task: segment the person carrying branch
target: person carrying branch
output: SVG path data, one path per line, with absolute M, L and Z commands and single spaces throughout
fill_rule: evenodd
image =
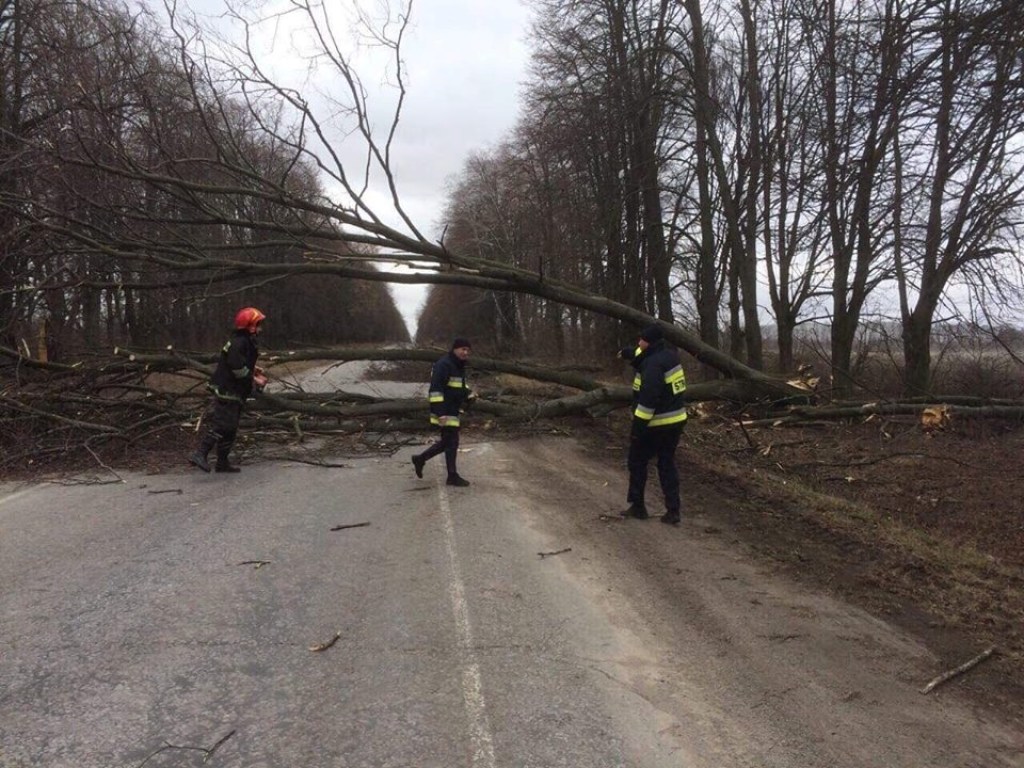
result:
M 263 369 L 256 365 L 259 353 L 257 339 L 265 314 L 255 307 L 245 307 L 238 311 L 234 320 L 234 332 L 222 348 L 216 367 L 208 385 L 213 396 L 208 415 L 208 427 L 197 449 L 189 458 L 189 462 L 205 472 L 212 471 L 208 459 L 209 452 L 216 446 L 216 462 L 213 468 L 218 473 L 235 473 L 241 470 L 229 462 L 229 455 L 234 443 L 245 402 L 251 395 L 254 388 L 262 390 L 267 382 Z
M 470 486 L 469 482 L 459 475 L 457 469 L 457 458 L 460 428 L 460 415 L 463 405 L 474 398 L 466 377 L 466 365 L 471 352 L 471 345 L 468 339 L 459 337 L 453 341 L 449 352 L 434 363 L 429 390 L 430 422 L 440 428 L 440 438 L 423 453 L 411 456 L 416 476 L 422 479 L 424 466 L 428 460 L 439 454 L 444 453 L 447 472 L 447 485 L 459 487 Z
M 620 514 L 624 517 L 648 519 L 645 501 L 645 490 L 650 459 L 656 458 L 659 479 L 667 511 L 661 518 L 662 522 L 674 525 L 680 523 L 680 507 L 679 476 L 675 461 L 675 454 L 687 416 L 684 394 L 686 387 L 685 377 L 678 353 L 666 345 L 660 325 L 650 325 L 640 335 L 636 353 L 629 363 L 635 368 L 633 414 L 627 462 L 629 477 L 627 500 L 629 507 Z M 628 357 L 624 349 L 620 356 Z

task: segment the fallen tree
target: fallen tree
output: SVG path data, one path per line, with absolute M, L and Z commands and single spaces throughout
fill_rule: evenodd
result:
M 208 399 L 206 385 L 215 357 L 168 349 L 157 352 L 116 349 L 111 356 L 92 356 L 71 364 L 50 364 L 32 360 L 13 349 L 0 347 L 0 412 L 5 448 L 0 470 L 78 450 L 99 460 L 101 447 L 107 456 L 174 435 L 181 441 L 199 428 Z M 246 429 L 287 442 L 300 442 L 313 435 L 373 435 L 429 430 L 425 398 L 385 399 L 357 391 L 309 392 L 287 373 L 290 364 L 316 361 L 327 366 L 348 361 L 431 362 L 442 352 L 436 349 L 342 347 L 266 353 L 265 365 L 274 383 L 266 392 L 257 393 L 246 412 Z M 752 399 L 763 390 L 747 381 L 728 379 L 694 384 L 686 391 L 691 404 L 716 401 L 725 405 L 724 417 L 748 427 L 765 427 L 816 421 L 858 420 L 880 416 L 931 414 L 938 429 L 950 418 L 1024 418 L 1024 402 L 959 397 L 811 406 L 809 392 L 784 400 Z M 586 376 L 576 371 L 516 361 L 475 358 L 472 364 L 478 376 L 512 376 L 546 385 L 542 387 L 486 386 L 472 408 L 495 427 L 513 429 L 543 421 L 571 417 L 601 419 L 631 403 L 631 387 Z

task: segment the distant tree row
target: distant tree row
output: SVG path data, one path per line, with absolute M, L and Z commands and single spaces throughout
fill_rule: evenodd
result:
M 0 338 L 3 344 L 60 359 L 83 350 L 112 345 L 207 347 L 221 340 L 237 308 L 252 303 L 268 313 L 267 340 L 270 344 L 408 340 L 408 332 L 386 285 L 331 276 L 302 276 L 287 281 L 255 273 L 245 278 L 209 269 L 209 258 L 258 265 L 302 264 L 329 256 L 372 261 L 374 248 L 330 242 L 311 254 L 309 240 L 289 236 L 289 227 L 313 232 L 324 225 L 316 204 L 323 194 L 315 168 L 262 128 L 281 119 L 281 100 L 267 99 L 257 107 L 221 94 L 214 72 L 187 60 L 149 16 L 103 0 L 70 3 L 59 0 L 0 0 Z M 285 195 L 251 194 L 268 177 L 306 207 L 283 202 Z M 181 176 L 208 195 L 192 194 L 168 182 Z M 255 219 L 276 223 L 274 230 L 259 231 L 248 224 Z
M 866 322 L 887 314 L 899 322 L 906 392 L 926 392 L 930 385 L 932 326 L 975 307 L 981 320 L 1021 305 L 1021 217 L 1024 201 L 1024 5 L 1017 0 L 867 0 L 851 3 L 786 0 L 728 3 L 711 0 L 534 0 L 533 65 L 519 124 L 502 145 L 469 159 L 449 198 L 446 247 L 564 280 L 659 317 L 697 328 L 702 340 L 761 370 L 766 367 L 762 321 L 770 316 L 782 371 L 794 368 L 794 343 L 801 323 L 825 323 L 830 330 L 829 358 L 838 391 L 853 388 L 855 349 Z M 621 340 L 619 323 L 531 296 L 436 286 L 417 331 L 425 339 L 457 326 L 481 328 L 500 349 L 562 352 L 566 346 L 597 352 Z

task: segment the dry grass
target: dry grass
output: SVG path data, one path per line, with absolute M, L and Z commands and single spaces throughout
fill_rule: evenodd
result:
M 1004 662 L 976 678 L 986 694 L 1005 699 L 1024 695 L 1024 555 L 1018 544 L 1023 530 L 1018 504 L 1024 487 L 1015 468 L 1024 438 L 1023 428 L 968 430 L 933 441 L 909 430 L 896 445 L 877 442 L 874 424 L 838 425 L 833 429 L 788 430 L 769 455 L 736 447 L 742 439 L 721 427 L 691 423 L 680 464 L 693 475 L 690 491 L 698 503 L 708 504 L 754 550 L 791 570 L 796 577 L 833 589 L 846 598 L 901 625 L 950 658 L 971 656 L 985 646 L 996 645 Z M 949 462 L 936 461 L 948 454 L 962 458 L 953 481 L 967 489 L 953 510 L 922 504 L 922 492 L 951 481 Z M 890 452 L 901 454 L 911 447 L 915 458 L 900 464 L 862 461 L 866 451 L 876 458 Z M 820 469 L 824 465 L 830 473 L 856 475 L 855 483 L 837 483 Z M 996 483 L 987 473 L 1008 482 Z

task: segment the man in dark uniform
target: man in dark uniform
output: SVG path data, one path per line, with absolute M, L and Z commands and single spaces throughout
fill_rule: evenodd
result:
M 636 354 L 630 362 L 635 370 L 633 415 L 627 463 L 629 472 L 628 507 L 621 516 L 648 519 L 644 497 L 650 459 L 656 458 L 659 479 L 666 505 L 666 512 L 661 518 L 663 523 L 676 524 L 680 522 L 680 506 L 679 476 L 675 461 L 675 453 L 687 415 L 684 396 L 686 382 L 678 353 L 667 346 L 660 325 L 650 325 L 641 332 Z
M 235 440 L 244 404 L 254 388 L 262 389 L 267 382 L 262 369 L 256 365 L 259 353 L 257 341 L 265 315 L 255 307 L 245 307 L 236 314 L 232 336 L 223 347 L 216 367 L 208 386 L 213 395 L 212 409 L 209 414 L 209 426 L 197 449 L 189 458 L 190 463 L 206 472 L 211 472 L 207 454 L 216 446 L 215 472 L 235 473 L 241 470 L 230 463 L 228 457 Z
M 417 478 L 422 478 L 424 465 L 433 456 L 444 453 L 447 471 L 447 485 L 459 487 L 469 486 L 469 482 L 459 475 L 457 469 L 457 455 L 459 443 L 460 415 L 463 404 L 472 397 L 466 378 L 466 363 L 470 355 L 471 347 L 469 340 L 464 338 L 455 338 L 449 352 L 433 364 L 429 393 L 430 422 L 440 428 L 440 439 L 423 452 L 411 458 Z

